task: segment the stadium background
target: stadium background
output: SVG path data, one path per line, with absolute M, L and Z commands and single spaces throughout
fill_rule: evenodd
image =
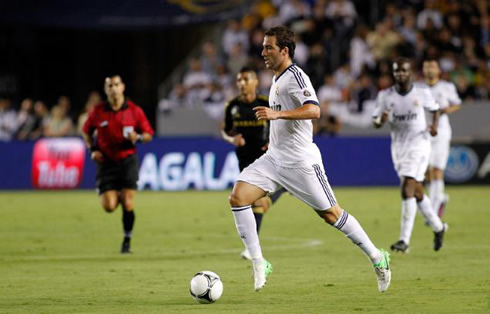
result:
M 370 113 L 377 90 L 392 84 L 388 62 L 401 55 L 411 57 L 419 69 L 423 57 L 438 56 L 445 71 L 444 77 L 455 82 L 464 101 L 462 110 L 451 117 L 454 136 L 447 176 L 448 183 L 469 183 L 486 184 L 490 183 L 489 130 L 487 121 L 490 114 L 488 94 L 490 47 L 488 40 L 488 8 L 485 1 L 385 1 L 381 0 L 359 1 L 147 1 L 143 2 L 125 1 L 84 2 L 51 0 L 40 3 L 29 1 L 2 4 L 0 15 L 0 96 L 10 102 L 11 109 L 20 113 L 21 101 L 26 98 L 43 101 L 49 109 L 59 104 L 62 95 L 69 99 L 67 114 L 75 126 L 67 137 L 77 136 L 76 121 L 83 112 L 89 93 L 94 91 L 102 94 L 102 81 L 108 74 L 119 73 L 127 84 L 126 95 L 142 106 L 157 131 L 159 139 L 140 150 L 140 161 L 152 159 L 158 184 L 140 184 L 146 188 L 166 189 L 163 181 L 173 180 L 171 173 L 174 168 L 191 178 L 179 185 L 187 189 L 209 189 L 199 182 L 209 167 L 213 168 L 209 178 L 220 178 L 225 156 L 234 148 L 219 141 L 218 135 L 225 101 L 236 94 L 233 78 L 239 65 L 254 63 L 259 68 L 262 81 L 260 92 L 267 93 L 269 76 L 260 59 L 260 39 L 264 29 L 278 23 L 288 24 L 300 35 L 296 60 L 310 75 L 328 116 L 334 116 L 338 124 L 318 130 L 316 140 L 325 155 L 325 165 L 333 185 L 397 185 L 389 156 L 389 129 L 375 130 L 370 127 Z M 3 176 L 11 178 L 0 183 L 0 189 L 61 188 L 93 188 L 94 167 L 87 155 L 83 156 L 77 185 L 59 184 L 70 162 L 57 157 L 67 154 L 48 154 L 44 157 L 35 156 L 36 146 L 46 145 L 48 150 L 66 150 L 67 145 L 53 139 L 18 141 L 13 134 L 11 141 L 1 141 L 0 169 Z M 53 177 L 48 185 L 39 184 L 39 162 L 44 161 Z M 161 167 L 166 153 L 182 152 L 181 160 L 168 167 L 169 173 Z M 330 8 L 335 5 L 345 6 L 344 16 L 339 16 Z M 379 37 L 392 38 L 392 42 L 379 43 Z M 206 153 L 212 154 L 214 159 L 206 164 Z M 229 166 L 231 177 L 236 167 Z M 197 61 L 201 69 L 192 69 Z M 231 183 L 217 186 L 229 188 Z
M 343 19 L 326 21 L 326 6 L 339 1 L 260 0 L 256 1 L 172 0 L 44 0 L 0 1 L 0 313 L 417 313 L 489 313 L 490 279 L 488 269 L 490 140 L 488 13 L 487 0 L 458 1 L 440 0 L 427 4 L 442 14 L 444 27 L 423 32 L 413 23 L 429 0 L 352 0 L 356 10 L 354 26 L 365 25 L 374 36 L 392 23 L 399 33 L 401 20 L 408 20 L 404 36 L 417 45 L 390 45 L 388 57 L 370 64 L 363 76 L 352 72 L 350 61 L 370 60 L 372 48 L 356 50 L 358 57 L 350 58 L 351 45 L 365 48 L 363 34 L 354 41 L 355 27 L 343 34 Z M 446 68 L 445 77 L 457 83 L 464 107 L 451 117 L 454 139 L 446 180 L 450 200 L 444 219 L 450 226 L 442 251 L 432 251 L 432 232 L 418 217 L 414 227 L 410 254 L 392 254 L 393 280 L 389 292 L 379 294 L 372 269 L 357 248 L 332 228 L 328 227 L 304 204 L 286 192 L 267 214 L 261 233 L 261 245 L 275 269 L 264 291 L 258 294 L 252 289 L 249 263 L 238 259 L 243 246 L 237 234 L 227 200 L 237 169 L 233 148 L 217 137 L 225 99 L 234 92 L 230 67 L 257 57 L 256 47 L 229 60 L 225 50 L 225 33 L 238 25 L 238 41 L 244 44 L 260 37 L 260 31 L 280 13 L 287 19 L 299 11 L 296 6 L 305 10 L 305 16 L 293 17 L 289 24 L 305 36 L 296 56 L 309 75 L 315 78 L 323 107 L 342 124 L 326 125 L 314 138 L 323 153 L 326 170 L 339 203 L 360 221 L 374 243 L 386 249 L 398 236 L 400 217 L 400 192 L 389 154 L 389 129 L 370 129 L 370 107 L 378 89 L 391 82 L 389 62 L 398 55 L 408 53 L 419 67 L 425 52 L 438 53 Z M 95 168 L 75 130 L 64 136 L 35 136 L 20 140 L 14 122 L 27 116 L 21 107 L 27 97 L 44 102 L 49 110 L 69 105 L 68 116 L 74 130 L 90 96 L 100 94 L 105 76 L 119 72 L 127 84 L 127 95 L 143 107 L 159 134 L 154 141 L 140 147 L 141 181 L 147 191 L 137 192 L 137 216 L 132 255 L 119 254 L 121 212 L 109 215 L 103 211 L 94 190 Z M 220 56 L 217 71 L 222 74 L 220 84 L 205 84 L 204 93 L 187 98 L 183 86 L 190 67 L 212 55 L 213 45 Z M 198 304 L 189 296 L 189 281 L 197 271 L 209 269 L 221 275 L 225 288 L 222 299 L 208 307 Z M 322 17 L 312 25 L 323 25 L 327 31 L 321 36 L 308 34 L 308 8 L 318 7 L 314 11 Z M 267 71 L 261 71 L 262 82 L 267 82 Z M 325 87 L 323 75 L 332 73 Z M 315 46 L 318 38 L 327 39 Z

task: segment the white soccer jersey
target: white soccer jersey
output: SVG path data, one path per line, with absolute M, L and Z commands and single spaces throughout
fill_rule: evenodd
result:
M 457 93 L 456 87 L 453 83 L 442 80 L 439 80 L 435 85 L 431 86 L 427 85 L 431 92 L 433 97 L 439 105 L 442 110 L 450 106 L 461 105 L 461 100 Z M 451 137 L 451 129 L 448 116 L 447 114 L 441 114 L 439 121 L 438 128 L 438 133 L 437 137 Z
M 283 166 L 293 166 L 307 163 L 309 164 L 321 162 L 321 156 L 318 147 L 313 142 L 313 126 L 311 120 L 289 120 L 279 119 L 270 121 L 270 139 L 267 154 L 271 156 L 276 163 Z M 274 76 L 270 90 L 269 101 L 270 108 L 276 111 L 286 111 L 296 109 L 307 103 L 312 103 L 318 105 L 318 100 L 314 89 L 308 76 L 297 65 L 293 64 L 278 76 Z
M 394 86 L 379 92 L 375 109 L 373 115 L 375 117 L 381 116 L 384 112 L 388 112 L 388 120 L 391 126 L 392 148 L 399 150 L 405 150 L 419 146 L 424 147 L 429 143 L 428 125 L 425 116 L 425 109 L 432 111 L 438 110 L 439 106 L 435 101 L 430 92 L 429 89 L 413 85 L 411 90 L 406 95 L 401 95 L 396 91 Z

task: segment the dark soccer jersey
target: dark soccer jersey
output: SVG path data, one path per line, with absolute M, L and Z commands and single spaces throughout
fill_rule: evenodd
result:
M 142 109 L 129 100 L 125 100 L 123 106 L 117 111 L 113 111 L 108 103 L 104 102 L 94 107 L 83 127 L 83 132 L 91 136 L 97 129 L 97 147 L 103 153 L 104 157 L 114 161 L 118 161 L 136 153 L 136 148 L 128 138 L 126 133 L 133 131 L 140 134 L 143 133 L 155 134 Z
M 240 100 L 238 97 L 233 99 L 226 105 L 223 129 L 227 134 L 231 135 L 242 134 L 246 144 L 244 146 L 236 148 L 236 152 L 239 159 L 255 159 L 261 156 L 265 152 L 261 149 L 268 141 L 268 131 L 269 127 L 267 120 L 257 120 L 253 108 L 257 106 L 262 106 L 269 107 L 268 100 L 266 96 L 258 96 L 252 103 L 246 103 Z

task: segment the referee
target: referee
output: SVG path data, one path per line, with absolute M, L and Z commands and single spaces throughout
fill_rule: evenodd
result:
M 142 109 L 124 96 L 125 86 L 119 74 L 105 78 L 104 90 L 107 96 L 107 101 L 100 103 L 94 107 L 83 127 L 83 138 L 91 153 L 91 159 L 97 163 L 96 183 L 102 206 L 106 212 L 110 213 L 116 210 L 120 203 L 123 210 L 123 219 L 124 238 L 121 248 L 121 253 L 130 253 L 130 241 L 135 219 L 134 208 L 134 199 L 137 187 L 138 173 L 138 159 L 136 153 L 136 144 L 148 142 L 152 140 L 154 132 Z
M 240 172 L 266 152 L 268 146 L 269 136 L 269 125 L 267 120 L 257 120 L 253 107 L 262 106 L 269 107 L 268 98 L 261 95 L 257 95 L 256 90 L 259 83 L 256 72 L 253 68 L 247 66 L 242 68 L 237 75 L 236 82 L 239 92 L 239 96 L 229 101 L 226 106 L 223 127 L 221 133 L 223 139 L 236 147 L 235 151 L 239 162 Z M 281 189 L 278 191 L 255 202 L 252 206 L 258 232 L 261 225 L 263 215 L 285 190 Z M 245 259 L 251 259 L 249 252 L 245 249 L 240 255 Z

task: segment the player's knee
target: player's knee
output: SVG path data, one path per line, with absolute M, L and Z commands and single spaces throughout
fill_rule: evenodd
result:
M 236 191 L 232 191 L 232 192 L 229 196 L 229 204 L 232 206 L 242 206 L 247 205 L 249 204 L 245 204 L 244 201 L 243 197 L 238 193 Z
M 117 209 L 117 204 L 113 204 L 105 203 L 103 204 L 103 208 L 107 213 L 111 213 Z
M 128 199 L 124 200 L 123 199 L 121 206 L 122 204 L 122 206 L 124 210 L 128 211 L 132 210 L 134 206 L 132 198 L 131 200 L 126 200 Z
M 343 211 L 340 206 L 337 204 L 326 210 L 318 212 L 321 218 L 327 223 L 331 225 L 334 225 L 341 216 Z
M 403 184 L 401 191 L 401 195 L 402 199 L 406 199 L 411 198 L 415 196 L 415 189 L 411 186 L 407 184 L 405 184 L 404 186 Z

